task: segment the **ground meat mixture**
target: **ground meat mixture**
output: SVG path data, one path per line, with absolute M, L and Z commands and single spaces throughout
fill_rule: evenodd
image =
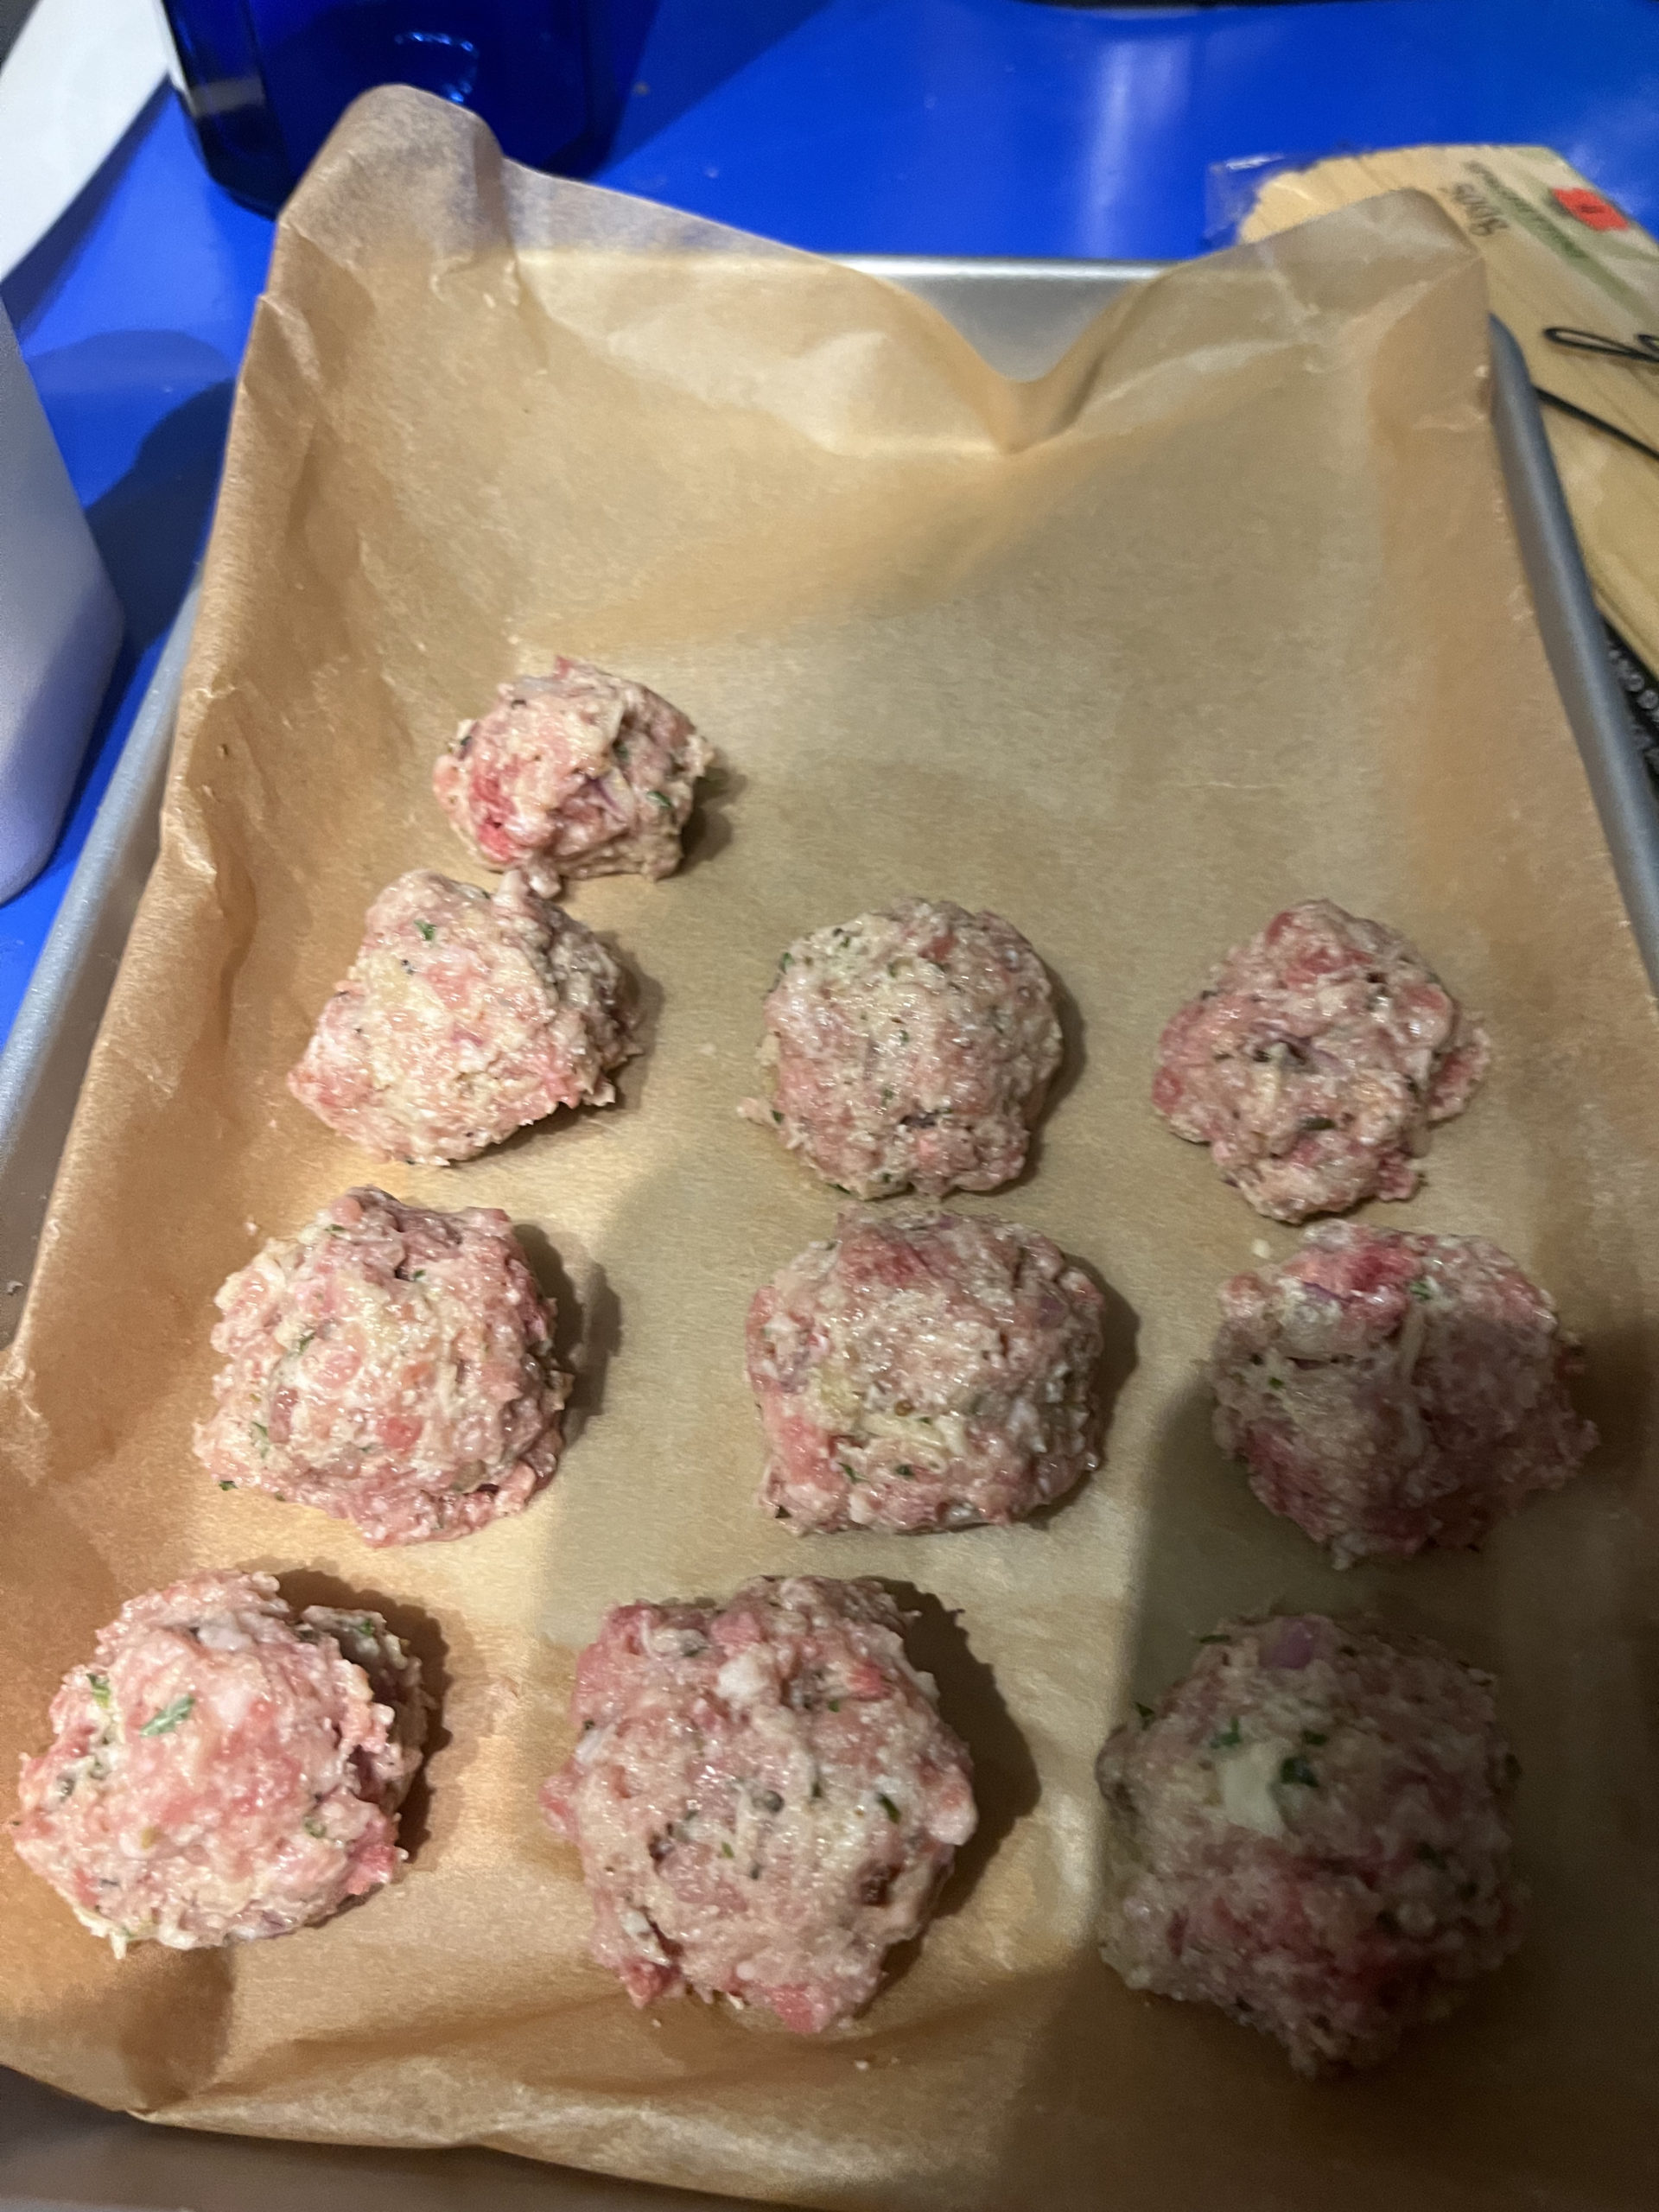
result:
M 1045 1094 L 1063 1053 L 1050 978 L 1032 947 L 1014 926 L 989 912 L 974 915 L 950 903 L 912 899 L 802 938 L 783 955 L 779 976 L 765 1003 L 766 1037 L 759 1055 L 772 1095 L 743 1106 L 748 1118 L 775 1124 L 788 1147 L 801 1152 L 823 1177 L 851 1195 L 869 1198 L 912 1189 L 934 1198 L 954 1189 L 991 1191 L 1019 1174 Z
M 796 1532 L 873 1528 L 904 1532 L 1014 1522 L 1065 1493 L 1100 1463 L 1092 1382 L 1103 1344 L 1103 1294 L 1047 1237 L 1015 1224 L 926 1210 L 883 1216 L 850 1208 L 841 1216 L 836 1242 L 812 1244 L 755 1296 L 748 1319 L 748 1372 L 770 1447 L 760 1500 Z
M 648 688 L 583 661 L 560 658 L 546 677 L 525 677 L 499 686 L 496 704 L 483 718 L 461 724 L 454 741 L 434 766 L 435 793 L 461 834 L 486 862 L 499 868 L 524 867 L 540 888 L 556 893 L 562 879 L 630 872 L 657 879 L 672 873 L 681 860 L 681 834 L 691 810 L 696 780 L 710 766 L 714 755 L 683 713 Z
M 217 1411 L 195 1431 L 195 1452 L 222 1488 L 251 1487 L 351 1520 L 373 1545 L 457 1537 L 521 1510 L 556 1468 L 569 1381 L 552 1358 L 553 1306 L 540 1293 L 505 1212 L 479 1208 L 449 1214 L 404 1204 L 372 1187 L 335 1198 L 295 1238 L 273 1240 L 217 1294 L 222 1319 L 211 1340 L 225 1363 L 214 1382 Z
M 1581 1365 L 1575 1342 L 1560 1329 L 1553 1303 L 1498 1247 L 1483 1239 L 1379 1230 L 1355 1224 L 1326 1224 L 1309 1232 L 1300 1250 L 1281 1268 L 1237 1276 L 1220 1294 L 1224 1319 L 1211 1360 L 1217 1440 L 1249 1467 L 1252 1490 L 1272 1510 L 1289 1516 L 1344 1567 L 1370 1556 L 1407 1557 L 1430 1545 L 1471 1547 L 1535 1493 L 1565 1484 L 1598 1441 L 1594 1426 L 1575 1414 L 1565 1382 Z
M 1258 937 L 1230 951 L 1203 992 L 1173 1017 L 1160 1039 L 1153 1103 L 1179 1135 L 1210 1147 L 1218 1168 L 1260 1213 L 1290 1223 L 1349 1208 L 1370 1197 L 1404 1200 L 1417 1189 L 1430 1124 L 1460 1114 L 1487 1067 L 1491 1052 L 1483 1027 L 1460 1009 L 1408 941 L 1384 925 L 1352 917 L 1328 900 L 1313 901 L 1278 915 Z
M 1510 1802 L 1517 1767 L 1497 1726 L 1491 1680 L 1426 1640 L 1393 1639 L 1313 1615 L 1230 1624 L 1205 1639 L 1189 1675 L 1108 1740 L 1097 1764 L 1112 1835 L 1103 1955 L 1132 1987 L 1213 2005 L 1281 2040 L 1297 2071 L 1309 2075 L 1386 2058 L 1408 2028 L 1450 2012 L 1474 1977 L 1497 1967 L 1518 1943 L 1524 1894 L 1510 1872 Z
M 919 1934 L 955 1853 L 976 1826 L 968 1752 L 937 1715 L 934 1683 L 908 1663 L 901 1640 L 905 1617 L 876 1582 L 760 1578 L 727 1603 L 634 1604 L 613 1610 L 580 1661 L 573 1712 L 583 1732 L 571 1758 L 543 1789 L 543 1807 L 554 1829 L 578 1847 L 595 1923 L 590 1949 L 642 2006 L 688 1987 L 770 2008 L 789 2030 L 813 2033 L 854 2015 L 876 1991 L 887 1948 Z
M 378 1156 L 439 1166 L 469 1158 L 562 1107 L 610 1103 L 615 1094 L 608 1072 L 636 1052 L 632 1002 L 621 965 L 593 932 L 533 892 L 519 872 L 508 873 L 493 895 L 423 869 L 400 877 L 369 908 L 363 942 L 346 978 L 325 1007 L 304 1056 L 288 1078 L 292 1094 L 336 1131 Z
M 270 1575 L 205 1572 L 132 1600 L 98 1637 L 93 1663 L 72 1669 L 51 1705 L 52 1745 L 22 1764 L 21 1814 L 10 1825 L 18 1854 L 63 1896 L 86 1926 L 123 1955 L 129 1944 L 149 1939 L 182 1950 L 283 1934 L 321 1921 L 394 1878 L 405 1854 L 397 1846 L 397 1814 L 421 1760 L 429 1702 L 420 1687 L 420 1666 L 378 1615 L 309 1607 L 295 1621 Z

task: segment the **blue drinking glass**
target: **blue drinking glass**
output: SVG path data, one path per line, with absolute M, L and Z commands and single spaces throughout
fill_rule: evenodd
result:
M 385 82 L 411 86 L 474 111 L 489 124 L 509 156 L 537 168 L 573 169 L 585 165 L 604 121 L 592 0 L 163 0 L 203 154 L 212 175 L 238 199 L 267 213 L 276 212 L 345 107 L 362 92 Z

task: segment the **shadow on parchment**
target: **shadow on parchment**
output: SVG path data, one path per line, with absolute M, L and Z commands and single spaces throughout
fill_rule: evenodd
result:
M 1564 1492 L 1533 1502 L 1482 1548 L 1338 1572 L 1294 1525 L 1267 1512 L 1211 1438 L 1211 1395 L 1198 1375 L 1177 1396 L 1150 1447 L 1138 1598 L 1126 1631 L 1122 1709 L 1100 1712 L 1100 1737 L 1187 1671 L 1197 1639 L 1229 1617 L 1306 1609 L 1430 1637 L 1497 1675 L 1500 1718 L 1522 1762 L 1516 1852 L 1534 1899 L 1527 1944 L 1498 1974 L 1482 1979 L 1451 2019 L 1416 2031 L 1394 2060 L 1370 2073 L 1312 2083 L 1294 2076 L 1277 2044 L 1205 2007 L 1129 1991 L 1089 1946 L 1044 1994 L 1045 2026 L 1033 2041 L 986 2204 L 1118 2212 L 1509 2212 L 1516 2204 L 1647 2212 L 1659 2201 L 1659 2040 L 1653 2025 L 1647 1881 L 1659 1842 L 1653 1791 L 1623 1787 L 1621 1770 L 1659 1771 L 1659 1630 L 1649 1619 L 1656 1565 L 1653 1524 L 1631 1511 L 1630 1493 L 1659 1347 L 1641 1331 L 1591 1340 L 1574 1402 L 1601 1427 L 1604 1445 Z M 1606 1726 L 1586 1710 L 1600 1681 Z
M 569 1236 L 562 1234 L 558 1249 L 538 1223 L 515 1222 L 514 1230 L 542 1292 L 555 1306 L 554 1351 L 556 1364 L 573 1378 L 563 1423 L 566 1449 L 578 1439 L 589 1421 L 602 1410 L 607 1371 L 623 1341 L 622 1307 L 601 1267 L 584 1254 Z M 569 1268 L 574 1263 L 587 1285 L 586 1296 L 579 1296 Z

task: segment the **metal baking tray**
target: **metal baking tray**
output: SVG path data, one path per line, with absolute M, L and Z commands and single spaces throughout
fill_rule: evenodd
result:
M 617 2182 L 479 2151 L 410 2152 L 346 2149 L 174 2132 L 88 2107 L 0 2069 L 0 2212 L 47 2212 L 67 2205 L 108 2212 L 188 2207 L 190 2212 L 715 2212 L 735 2201 Z M 195 607 L 194 591 L 182 607 L 0 1060 L 0 1345 L 13 1333 L 82 1076 L 157 842 L 157 817 Z M 1493 421 L 1516 530 L 1546 651 L 1585 762 L 1635 935 L 1655 989 L 1659 992 L 1659 813 L 1619 691 L 1522 354 L 1508 332 L 1493 321 Z M 1046 371 L 1111 296 L 1158 273 L 1159 264 L 849 257 L 851 265 L 902 284 L 937 305 L 998 369 L 1023 378 Z

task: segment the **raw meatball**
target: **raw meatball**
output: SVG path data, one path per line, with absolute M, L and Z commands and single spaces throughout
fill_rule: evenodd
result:
M 1329 1224 L 1308 1232 L 1301 1249 L 1281 1268 L 1235 1277 L 1220 1294 L 1224 1319 L 1210 1361 L 1217 1441 L 1248 1465 L 1255 1496 L 1330 1548 L 1339 1567 L 1369 1556 L 1407 1557 L 1430 1545 L 1471 1547 L 1534 1493 L 1562 1486 L 1598 1441 L 1594 1427 L 1574 1414 L 1565 1381 L 1581 1368 L 1575 1341 L 1560 1330 L 1552 1302 L 1499 1248 L 1484 1239 L 1380 1230 L 1353 1224 Z
M 1062 1495 L 1100 1463 L 1091 1384 L 1102 1348 L 1103 1299 L 1096 1286 L 1043 1235 L 1013 1224 L 928 1211 L 885 1217 L 849 1208 L 839 1220 L 837 1242 L 812 1244 L 755 1296 L 748 1318 L 748 1372 L 771 1450 L 760 1500 L 796 1532 L 869 1528 L 909 1531 L 1012 1522 Z
M 22 1764 L 21 1815 L 10 1824 L 18 1854 L 62 1895 L 85 1925 L 123 1955 L 130 1943 L 149 1939 L 179 1950 L 285 1934 L 320 1921 L 395 1878 L 405 1853 L 397 1847 L 397 1812 L 420 1764 L 429 1700 L 420 1687 L 420 1666 L 378 1615 L 309 1607 L 295 1622 L 270 1575 L 204 1572 L 130 1601 L 97 1639 L 94 1663 L 71 1670 L 52 1704 L 53 1745 Z
M 346 978 L 324 1007 L 310 1044 L 288 1080 L 293 1095 L 336 1131 L 374 1154 L 425 1166 L 467 1160 L 563 1106 L 610 1103 L 616 1095 L 607 1074 L 638 1050 L 623 969 L 593 932 L 533 892 L 518 870 L 505 875 L 493 894 L 420 869 L 397 879 L 369 908 L 363 942 Z
M 1211 1147 L 1217 1167 L 1260 1213 L 1287 1222 L 1346 1210 L 1371 1197 L 1404 1200 L 1417 1189 L 1430 1124 L 1460 1114 L 1490 1063 L 1490 1048 L 1483 1027 L 1459 1007 L 1411 944 L 1385 925 L 1354 918 L 1328 900 L 1313 901 L 1278 915 L 1258 937 L 1232 950 L 1200 995 L 1173 1016 L 1160 1039 L 1153 1103 L 1180 1136 Z
M 854 1196 L 874 1198 L 912 1187 L 928 1196 L 997 1188 L 1020 1173 L 1048 1084 L 1060 1064 L 1063 1045 L 1049 977 L 1033 948 L 1014 926 L 990 912 L 974 915 L 950 903 L 911 899 L 800 939 L 785 953 L 764 1008 L 767 1033 L 759 1053 L 772 1096 L 744 1105 L 749 1118 L 772 1122 L 824 1179 Z
M 875 1993 L 886 1949 L 919 1934 L 957 1848 L 976 1826 L 968 1753 L 937 1714 L 935 1684 L 908 1664 L 901 1641 L 905 1617 L 876 1582 L 760 1578 L 727 1603 L 632 1604 L 613 1610 L 580 1661 L 573 1709 L 583 1732 L 569 1761 L 543 1789 L 542 1806 L 553 1828 L 578 1847 L 595 1923 L 590 1948 L 641 2006 L 687 1987 L 769 2007 L 789 2030 L 812 2033 L 851 2016 Z
M 692 808 L 695 780 L 712 764 L 713 753 L 683 713 L 648 688 L 581 660 L 559 658 L 548 677 L 524 677 L 499 687 L 496 705 L 481 719 L 465 722 L 434 768 L 433 789 L 461 836 L 486 862 L 498 868 L 526 867 L 539 887 L 555 893 L 562 879 L 629 872 L 658 879 L 673 872 L 681 860 L 680 836 Z
M 569 1379 L 553 1362 L 551 1302 L 543 1300 L 505 1212 L 480 1208 L 450 1214 L 404 1204 L 375 1188 L 359 1188 L 333 1200 L 296 1238 L 274 1240 L 220 1289 L 216 1301 L 224 1317 L 211 1340 L 226 1362 L 213 1384 L 218 1409 L 195 1433 L 196 1454 L 223 1489 L 243 1484 L 351 1520 L 372 1545 L 459 1537 L 522 1509 L 556 1468 Z
M 1389 2056 L 1408 2028 L 1450 2012 L 1475 1977 L 1497 1967 L 1518 1944 L 1524 1892 L 1510 1873 L 1510 1801 L 1517 1769 L 1497 1726 L 1491 1679 L 1424 1639 L 1392 1639 L 1311 1615 L 1229 1624 L 1206 1639 L 1191 1673 L 1140 1720 L 1118 1729 L 1101 1752 L 1097 1774 L 1110 1819 L 1111 1853 L 1103 1955 L 1132 1987 L 1210 2003 L 1281 2039 L 1302 2075 L 1373 2063 Z

